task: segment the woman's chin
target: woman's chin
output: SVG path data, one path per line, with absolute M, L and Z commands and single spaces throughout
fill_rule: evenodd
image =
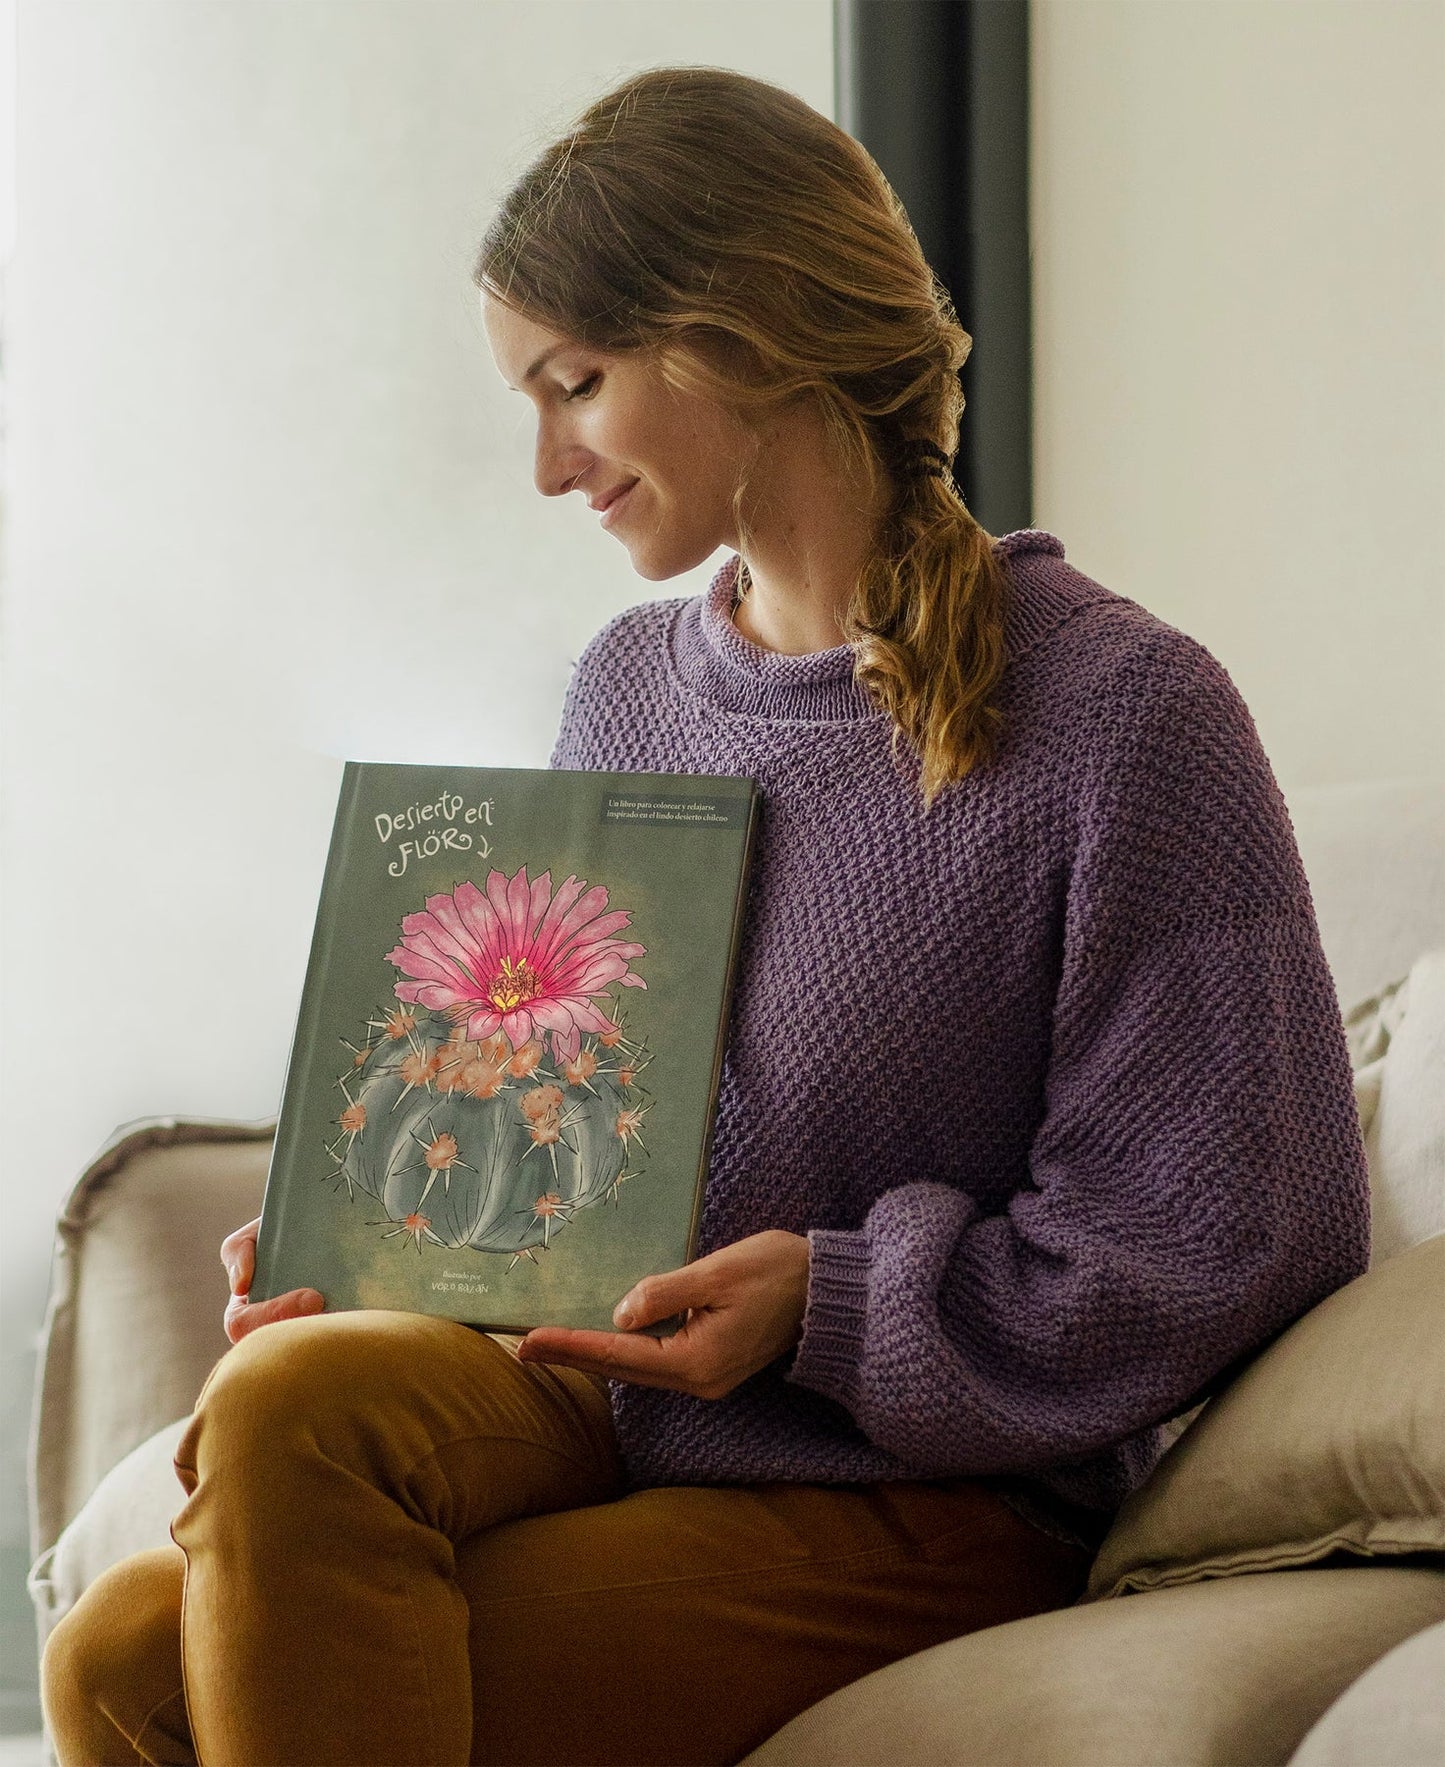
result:
M 707 562 L 718 549 L 718 543 L 667 552 L 649 546 L 644 542 L 633 542 L 627 548 L 634 573 L 645 580 L 656 582 L 668 581 Z
M 679 567 L 642 545 L 634 544 L 626 548 L 634 573 L 646 581 L 664 581 L 678 574 Z

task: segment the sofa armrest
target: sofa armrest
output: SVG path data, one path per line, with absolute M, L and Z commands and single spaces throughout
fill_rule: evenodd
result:
M 230 1290 L 218 1255 L 221 1239 L 260 1212 L 275 1123 L 163 1118 L 123 1125 L 109 1141 L 74 1187 L 57 1222 L 48 1306 L 42 1335 L 29 1448 L 32 1559 L 50 1546 L 109 1469 L 162 1426 L 189 1412 L 209 1370 L 228 1346 L 221 1320 Z

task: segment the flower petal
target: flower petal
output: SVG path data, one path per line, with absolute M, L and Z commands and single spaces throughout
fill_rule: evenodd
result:
M 571 1001 L 570 1008 L 574 1021 L 584 1030 L 591 1032 L 600 1032 L 611 1028 L 613 1021 L 605 1014 L 601 1012 L 589 1001 Z
M 548 1030 L 564 1030 L 573 1025 L 574 1017 L 572 1008 L 562 1000 L 538 997 L 528 1002 L 528 1008 L 537 1027 Z
M 555 951 L 559 952 L 566 948 L 585 926 L 599 915 L 606 906 L 608 898 L 606 886 L 598 885 L 586 891 L 561 920 L 557 927 Z
M 510 916 L 510 927 L 517 955 L 525 955 L 530 944 L 531 920 L 530 910 L 531 890 L 524 865 L 517 872 L 507 886 L 507 899 Z
M 500 924 L 502 948 L 514 954 L 517 950 L 519 939 L 508 894 L 509 882 L 500 870 L 494 869 L 488 875 L 486 882 L 486 896 Z
M 581 945 L 600 942 L 629 924 L 632 918 L 629 911 L 617 910 L 600 916 L 576 932 L 571 941 L 571 948 L 575 949 Z
M 437 895 L 428 899 L 428 908 L 442 948 L 451 950 L 460 964 L 476 979 L 482 979 L 492 968 L 488 951 L 487 925 L 483 924 L 481 935 L 465 918 L 454 895 Z
M 644 954 L 644 946 L 611 942 L 600 947 L 583 947 L 555 969 L 555 992 L 596 993 L 612 979 L 619 979 L 626 970 L 631 957 Z
M 497 966 L 504 943 L 504 931 L 491 904 L 473 882 L 466 880 L 452 892 L 457 911 L 468 934 L 485 957 L 481 967 L 490 974 Z
M 551 883 L 550 870 L 546 870 L 533 882 L 531 898 L 528 910 L 528 936 L 530 941 L 535 935 L 535 930 L 550 904 L 551 894 Z
M 433 981 L 443 981 L 452 986 L 464 987 L 466 978 L 451 961 L 439 955 L 430 947 L 418 943 L 401 945 L 388 954 L 387 960 L 411 978 Z
M 548 964 L 560 941 L 558 930 L 568 911 L 586 885 L 574 875 L 569 875 L 557 892 L 535 934 L 533 960 L 535 964 Z

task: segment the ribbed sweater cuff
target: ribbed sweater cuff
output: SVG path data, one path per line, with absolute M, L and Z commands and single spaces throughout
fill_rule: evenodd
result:
M 866 1235 L 862 1231 L 809 1230 L 810 1260 L 808 1290 L 801 1338 L 786 1378 L 852 1408 L 857 1393 L 866 1322 L 870 1254 Z

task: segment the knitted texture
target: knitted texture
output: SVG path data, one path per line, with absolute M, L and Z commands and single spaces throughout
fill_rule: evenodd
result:
M 1368 1265 L 1368 1182 L 1340 1013 L 1287 811 L 1248 710 L 1221 664 L 1190 637 L 1072 568 L 1055 536 L 1026 529 L 994 542 L 1011 578 L 999 755 L 921 810 L 916 755 L 889 756 L 890 722 L 853 679 L 850 646 L 790 657 L 753 645 L 730 621 L 735 555 L 702 595 L 643 603 L 612 619 L 588 644 L 569 683 L 553 767 L 751 775 L 764 793 L 701 1225 L 699 1255 L 766 1228 L 808 1235 L 812 1262 L 801 1343 L 719 1402 L 613 1382 L 614 1417 L 632 1485 L 988 1476 L 1090 1526 L 1091 1539 L 1158 1459 L 1160 1422 L 1190 1407 L 1295 1318 Z

